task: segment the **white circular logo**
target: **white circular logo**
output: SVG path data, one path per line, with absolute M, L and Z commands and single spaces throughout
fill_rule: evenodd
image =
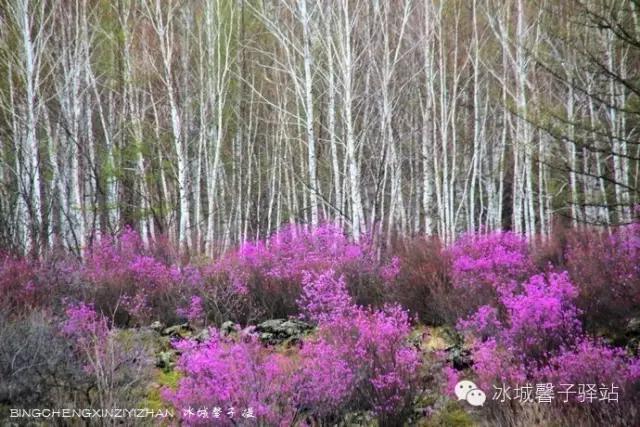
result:
M 466 380 L 462 380 L 456 384 L 454 392 L 458 399 L 459 400 L 465 400 L 473 406 L 482 406 L 486 400 L 486 396 L 484 392 L 477 387 L 476 384 L 471 381 Z

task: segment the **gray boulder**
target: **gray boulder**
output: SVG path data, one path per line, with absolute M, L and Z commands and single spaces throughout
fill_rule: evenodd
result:
M 223 336 L 227 336 L 238 332 L 240 328 L 239 325 L 238 325 L 231 321 L 226 321 L 224 322 L 223 322 L 220 328 L 221 333 Z
M 150 329 L 159 333 L 166 327 L 159 321 L 154 321 L 149 325 L 149 329 Z
M 257 325 L 255 331 L 263 342 L 270 344 L 293 343 L 299 341 L 305 335 L 314 328 L 312 325 L 303 321 L 295 319 L 271 319 Z
M 182 323 L 184 324 L 179 324 L 168 327 L 162 330 L 161 335 L 166 336 L 172 337 L 187 338 L 191 336 L 193 331 L 191 327 L 190 327 L 188 323 Z
M 204 328 L 196 334 L 195 333 L 194 338 L 197 342 L 202 343 L 207 341 L 212 337 L 208 328 Z
M 172 350 L 162 351 L 157 355 L 156 364 L 157 367 L 162 369 L 166 372 L 171 371 L 175 366 L 176 359 L 178 355 L 176 351 Z
M 632 336 L 636 336 L 640 335 L 640 318 L 633 318 L 631 319 L 630 319 L 627 325 L 626 330 L 627 334 Z

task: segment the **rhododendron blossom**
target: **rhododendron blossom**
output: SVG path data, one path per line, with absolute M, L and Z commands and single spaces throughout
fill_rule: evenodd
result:
M 204 280 L 203 274 L 197 266 L 171 264 L 155 254 L 152 249 L 145 247 L 139 234 L 129 228 L 125 228 L 118 238 L 105 237 L 94 244 L 87 252 L 86 259 L 81 268 L 81 277 L 84 282 L 91 284 L 90 289 L 95 295 L 96 304 L 106 313 L 110 313 L 133 324 L 144 324 L 170 315 L 175 316 L 176 311 L 175 304 L 170 311 L 165 309 L 164 305 L 174 300 L 188 299 L 202 289 Z
M 69 339 L 71 343 L 76 357 L 83 362 L 84 371 L 89 374 L 96 373 L 99 364 L 99 360 L 105 355 L 106 350 L 105 343 L 109 333 L 109 329 L 105 317 L 95 311 L 92 305 L 82 303 L 69 305 L 65 312 L 66 318 L 62 324 L 62 329 L 61 333 Z
M 448 248 L 435 238 L 403 245 L 378 246 L 366 235 L 356 243 L 338 226 L 323 224 L 317 227 L 290 225 L 263 240 L 248 242 L 214 260 L 183 257 L 166 242 L 144 241 L 138 233 L 127 227 L 118 237 L 97 239 L 79 258 L 53 255 L 49 259 L 33 260 L 2 255 L 0 259 L 0 317 L 38 335 L 31 341 L 41 347 L 40 340 L 58 339 L 58 353 L 68 360 L 79 386 L 70 392 L 92 405 L 111 406 L 121 391 L 133 402 L 150 402 L 176 411 L 173 422 L 186 426 L 235 425 L 277 426 L 371 424 L 386 426 L 448 423 L 449 408 L 454 408 L 456 417 L 494 415 L 499 421 L 527 411 L 525 406 L 485 404 L 486 410 L 455 402 L 454 386 L 461 380 L 472 381 L 489 396 L 494 386 L 516 387 L 527 384 L 592 384 L 619 387 L 620 407 L 597 402 L 589 406 L 589 420 L 608 426 L 610 417 L 635 416 L 621 405 L 635 408 L 640 400 L 640 358 L 638 354 L 640 259 L 640 226 L 635 224 L 600 233 L 586 228 L 546 244 L 511 233 L 465 235 Z M 0 347 L 0 366 L 14 384 L 13 357 Z M 54 392 L 72 382 L 44 369 L 44 382 L 53 377 Z M 558 405 L 547 405 L 540 417 L 558 415 Z M 567 405 L 573 411 L 585 407 L 575 395 Z M 29 366 L 28 352 L 15 345 L 24 365 Z M 241 411 L 250 409 L 255 419 L 244 419 Z M 51 332 L 43 331 L 42 322 L 52 322 Z M 38 309 L 45 315 L 40 321 L 31 315 Z M 433 331 L 436 339 L 425 339 Z M 217 417 L 211 408 L 221 409 Z
M 333 348 L 333 357 L 345 361 L 352 371 L 356 380 L 353 386 L 354 394 L 350 399 L 382 416 L 392 416 L 406 410 L 417 386 L 420 353 L 407 342 L 410 329 L 408 314 L 398 306 L 389 306 L 382 310 L 374 310 L 355 307 L 346 315 L 334 316 L 319 326 L 319 341 Z
M 381 267 L 380 271 L 380 275 L 384 281 L 388 284 L 393 282 L 399 274 L 400 270 L 400 257 L 394 256 L 389 264 Z
M 329 270 L 335 271 L 336 277 L 342 276 L 346 286 L 351 289 L 352 285 L 364 286 L 373 283 L 391 283 L 399 272 L 399 258 L 392 259 L 390 263 L 380 262 L 375 249 L 370 240 L 364 237 L 358 242 L 352 242 L 342 229 L 332 224 L 323 224 L 316 227 L 303 227 L 292 225 L 285 227 L 263 241 L 245 242 L 236 250 L 229 252 L 216 262 L 212 269 L 231 283 L 236 292 L 258 302 L 270 317 L 284 317 L 297 314 L 297 300 L 301 295 L 303 282 L 310 280 L 308 274 L 321 274 Z
M 513 233 L 505 232 L 498 232 L 485 235 L 466 235 L 460 238 L 449 251 L 453 261 L 454 285 L 459 287 L 496 286 L 514 281 L 524 280 L 532 271 L 532 264 L 528 256 L 529 252 L 527 242 L 523 237 Z
M 66 319 L 63 323 L 62 328 L 62 332 L 66 335 L 78 341 L 88 342 L 94 340 L 100 340 L 104 339 L 108 332 L 108 328 L 106 320 L 103 316 L 99 315 L 91 305 L 83 303 L 73 305 L 69 305 L 65 310 Z
M 353 306 L 353 302 L 347 291 L 343 275 L 336 279 L 334 270 L 329 270 L 317 275 L 305 271 L 302 282 L 303 288 L 301 297 L 298 301 L 298 304 L 301 308 L 302 317 L 313 321 L 320 322 L 327 321 L 334 317 L 348 314 Z
M 541 378 L 558 383 L 573 384 L 616 384 L 627 392 L 631 392 L 630 388 L 635 384 L 640 385 L 640 379 L 635 371 L 635 367 L 640 363 L 640 357 L 632 358 L 622 349 L 609 346 L 600 340 L 583 338 L 572 347 L 562 351 L 549 360 L 548 365 L 540 369 L 538 374 Z
M 410 327 L 408 314 L 399 307 L 388 307 L 383 310 L 366 309 L 346 304 L 349 300 L 340 300 L 344 307 L 338 312 L 325 305 L 307 306 L 308 312 L 319 324 L 317 337 L 302 340 L 301 349 L 293 358 L 287 358 L 268 348 L 263 347 L 257 337 L 250 332 L 244 333 L 239 337 L 223 337 L 214 329 L 210 340 L 202 344 L 187 340 L 176 343 L 176 347 L 182 354 L 177 366 L 183 375 L 176 390 L 165 390 L 164 397 L 179 409 L 200 406 L 244 405 L 256 408 L 259 419 L 273 425 L 287 425 L 303 410 L 320 417 L 355 409 L 372 411 L 382 418 L 399 416 L 408 410 L 418 387 L 420 361 L 420 353 L 407 342 Z M 324 285 L 331 284 L 341 288 L 339 280 L 335 281 L 331 271 L 319 278 L 322 284 L 307 282 L 314 289 L 307 296 L 316 291 L 325 292 Z M 198 420 L 182 419 L 187 425 L 198 424 Z
M 217 330 L 211 329 L 211 337 L 207 342 L 199 344 L 191 340 L 178 341 L 175 346 L 182 354 L 178 362 L 178 368 L 183 374 L 176 390 L 165 389 L 162 395 L 178 409 L 208 407 L 221 407 L 252 408 L 258 420 L 271 425 L 287 425 L 292 422 L 296 414 L 295 392 L 292 388 L 292 376 L 294 367 L 289 359 L 262 347 L 257 337 L 249 334 L 237 340 L 221 337 Z M 184 425 L 211 425 L 215 420 L 206 418 L 183 416 L 181 420 Z M 218 425 L 233 425 L 233 420 L 222 418 L 217 421 Z
M 373 255 L 365 243 L 352 243 L 341 229 L 331 224 L 324 225 L 309 229 L 296 226 L 289 226 L 282 229 L 264 241 L 248 242 L 243 243 L 238 250 L 227 255 L 218 262 L 218 268 L 229 272 L 237 279 L 239 283 L 246 282 L 251 271 L 259 271 L 267 277 L 283 280 L 300 280 L 304 272 L 319 272 L 331 269 L 342 272 L 351 267 L 367 267 L 366 261 L 371 261 L 368 266 L 373 266 Z
M 578 310 L 573 303 L 579 292 L 570 281 L 567 272 L 534 275 L 520 286 L 501 291 L 500 308 L 483 306 L 471 317 L 458 323 L 458 327 L 473 338 L 473 369 L 484 388 L 496 383 L 517 384 L 538 380 L 570 383 L 603 382 L 624 385 L 634 381 L 632 373 L 636 360 L 627 358 L 624 351 L 584 336 Z M 506 313 L 502 321 L 497 318 L 500 310 Z
M 204 314 L 203 302 L 201 297 L 197 296 L 192 296 L 188 308 L 181 308 L 177 310 L 178 315 L 185 317 L 190 323 L 195 323 L 203 318 Z

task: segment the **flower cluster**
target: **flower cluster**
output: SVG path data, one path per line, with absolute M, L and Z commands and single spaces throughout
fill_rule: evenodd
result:
M 90 374 L 96 374 L 100 367 L 100 360 L 104 358 L 107 351 L 106 341 L 110 333 L 106 319 L 101 314 L 97 313 L 92 305 L 81 303 L 68 305 L 65 311 L 65 318 L 62 322 L 62 327 L 61 331 L 62 335 L 68 339 L 72 345 L 75 358 L 81 362 L 84 368 L 85 373 Z
M 258 271 L 266 277 L 283 280 L 300 280 L 304 271 L 320 272 L 331 268 L 337 271 L 342 271 L 356 264 L 361 267 L 364 261 L 371 261 L 371 254 L 366 245 L 352 243 L 340 228 L 330 224 L 325 224 L 314 228 L 305 228 L 292 225 L 282 229 L 264 241 L 248 242 L 243 244 L 235 251 L 222 258 L 218 264 L 220 269 L 227 270 L 238 279 L 239 286 L 246 282 L 248 273 Z
M 245 242 L 237 249 L 225 255 L 216 262 L 213 270 L 231 283 L 236 292 L 255 302 L 268 317 L 284 317 L 297 314 L 297 300 L 300 296 L 302 282 L 310 279 L 309 274 L 320 274 L 330 269 L 343 278 L 352 295 L 364 300 L 366 293 L 379 286 L 393 281 L 399 270 L 399 259 L 392 259 L 389 264 L 379 262 L 377 255 L 370 241 L 365 238 L 356 243 L 351 241 L 341 228 L 331 224 L 324 224 L 317 227 L 303 227 L 291 225 L 282 229 L 264 241 Z M 366 285 L 367 289 L 360 293 L 358 287 Z
M 92 305 L 82 303 L 70 305 L 66 308 L 66 319 L 63 323 L 62 328 L 62 332 L 67 336 L 77 341 L 87 343 L 93 341 L 103 340 L 106 336 L 108 332 L 108 328 L 106 320 L 96 312 Z
M 124 281 L 134 281 L 141 287 L 150 291 L 156 289 L 165 288 L 179 282 L 182 278 L 180 269 L 176 266 L 170 266 L 153 256 L 144 246 L 140 235 L 130 228 L 126 228 L 117 240 L 110 237 L 105 237 L 89 250 L 83 268 L 83 275 L 86 280 L 99 286 L 120 283 Z
M 453 273 L 455 286 L 473 289 L 484 286 L 494 287 L 503 284 L 522 280 L 529 276 L 533 267 L 529 257 L 529 251 L 527 243 L 523 237 L 509 232 L 499 232 L 483 235 L 466 235 L 462 237 L 450 248 L 449 253 L 453 260 Z
M 203 281 L 200 271 L 193 266 L 180 266 L 176 264 L 170 264 L 162 257 L 154 254 L 152 248 L 145 248 L 139 233 L 127 227 L 117 239 L 106 237 L 97 242 L 88 252 L 81 270 L 82 280 L 90 286 L 91 298 L 103 312 L 116 314 L 119 319 L 126 319 L 127 323 L 146 323 L 153 319 L 165 319 L 168 313 L 175 315 L 176 311 L 175 306 L 183 293 L 191 294 Z M 118 317 L 118 311 L 124 312 Z
M 407 342 L 410 329 L 409 315 L 398 306 L 390 306 L 380 310 L 359 307 L 353 304 L 346 291 L 342 277 L 336 278 L 333 270 L 314 276 L 305 274 L 303 295 L 299 300 L 302 314 L 318 323 L 317 335 L 302 342 L 300 350 L 288 349 L 288 357 L 272 348 L 264 348 L 250 329 L 235 338 L 223 337 L 213 328 L 211 341 L 201 344 L 189 340 L 179 342 L 175 345 L 182 354 L 178 366 L 183 375 L 176 390 L 164 390 L 164 396 L 177 408 L 230 405 L 255 407 L 258 420 L 273 425 L 292 424 L 298 415 L 307 413 L 321 419 L 352 410 L 371 411 L 383 421 L 389 419 L 400 419 L 408 413 L 419 384 L 420 353 Z M 184 419 L 187 424 L 199 421 Z
M 351 371 L 353 380 L 350 386 L 352 393 L 348 401 L 353 402 L 361 409 L 371 410 L 382 418 L 400 417 L 409 407 L 418 385 L 418 372 L 420 365 L 420 353 L 407 342 L 410 326 L 407 312 L 397 306 L 390 306 L 377 310 L 355 307 L 346 315 L 337 315 L 320 324 L 316 345 L 329 351 L 312 354 L 313 358 L 325 361 L 326 356 L 343 361 Z
M 318 275 L 309 272 L 305 272 L 302 281 L 303 288 L 301 297 L 298 301 L 301 311 L 301 317 L 317 322 L 324 322 L 329 320 L 334 317 L 348 314 L 352 308 L 353 302 L 346 288 L 346 284 L 342 275 L 336 279 L 334 270 L 329 270 Z
M 584 333 L 579 317 L 580 312 L 575 305 L 578 289 L 569 279 L 568 272 L 535 275 L 520 286 L 505 287 L 501 289 L 500 303 L 497 307 L 483 306 L 473 316 L 458 323 L 458 327 L 471 338 L 473 345 L 473 369 L 483 387 L 488 387 L 498 382 L 516 384 L 534 380 L 540 381 L 573 382 L 615 383 L 625 386 L 638 380 L 632 375 L 633 367 L 640 359 L 629 359 L 622 349 L 611 347 L 603 342 L 587 337 Z M 501 319 L 498 313 L 504 313 Z
M 180 308 L 176 311 L 178 315 L 186 318 L 190 323 L 195 324 L 199 321 L 203 320 L 204 314 L 205 316 L 202 297 L 195 295 L 191 297 L 189 304 L 187 308 Z
M 481 387 L 490 388 L 495 383 L 520 384 L 530 381 L 549 381 L 557 383 L 615 383 L 631 394 L 638 382 L 638 367 L 640 358 L 628 356 L 625 350 L 589 336 L 581 320 L 587 319 L 587 327 L 605 329 L 618 319 L 618 330 L 628 315 L 635 311 L 631 306 L 637 304 L 640 257 L 640 229 L 636 223 L 610 233 L 576 232 L 569 235 L 567 248 L 560 259 L 565 259 L 568 272 L 560 270 L 559 266 L 547 265 L 545 273 L 538 273 L 525 240 L 510 233 L 501 233 L 484 236 L 466 236 L 448 250 L 452 260 L 455 287 L 473 292 L 474 298 L 481 301 L 469 316 L 458 321 L 457 327 L 466 337 L 472 348 L 473 370 Z M 451 369 L 446 373 L 451 382 L 458 378 L 458 373 Z
M 263 347 L 255 335 L 246 333 L 238 340 L 222 337 L 215 329 L 211 329 L 211 337 L 207 342 L 199 344 L 191 340 L 178 341 L 175 346 L 182 354 L 178 362 L 178 368 L 183 374 L 176 390 L 165 389 L 162 396 L 178 409 L 193 407 L 252 407 L 258 419 L 270 425 L 289 425 L 295 416 L 296 408 L 294 399 L 295 395 L 291 380 L 293 365 L 290 359 Z M 182 422 L 186 425 L 209 425 L 211 420 L 192 418 L 185 418 Z M 219 420 L 222 426 L 226 421 L 232 426 L 232 420 Z
M 580 294 L 577 303 L 583 311 L 586 328 L 591 332 L 605 332 L 615 338 L 619 338 L 619 332 L 623 330 L 631 319 L 640 315 L 640 243 L 640 221 L 614 229 L 610 232 L 601 232 L 593 230 L 572 233 L 569 237 L 564 259 L 572 280 L 580 286 Z
M 425 376 L 431 355 L 454 361 L 454 367 L 470 366 L 478 386 L 489 391 L 494 384 L 557 383 L 616 384 L 630 401 L 640 400 L 640 361 L 635 322 L 640 304 L 640 224 L 633 224 L 606 232 L 574 230 L 547 247 L 544 258 L 541 249 L 512 233 L 464 236 L 451 247 L 445 247 L 436 239 L 415 239 L 404 247 L 384 251 L 367 238 L 354 243 L 341 229 L 327 223 L 316 228 L 289 226 L 264 241 L 247 242 L 217 260 L 198 264 L 181 259 L 166 241 L 144 243 L 137 233 L 128 228 L 117 238 L 103 238 L 86 251 L 84 261 L 55 256 L 39 261 L 0 255 L 0 313 L 13 320 L 38 309 L 61 321 L 55 337 L 65 343 L 65 352 L 90 389 L 87 399 L 109 399 L 135 382 L 143 371 L 150 375 L 154 348 L 143 338 L 157 336 L 153 329 L 139 327 L 157 320 L 171 326 L 187 320 L 195 330 L 231 320 L 248 326 L 272 318 L 299 317 L 313 324 L 314 331 L 284 345 L 265 344 L 252 326 L 223 333 L 212 327 L 208 338 L 176 341 L 178 381 L 176 387 L 162 389 L 162 397 L 181 415 L 187 408 L 249 408 L 263 425 L 296 425 L 312 420 L 322 425 L 343 422 L 347 414 L 368 413 L 382 426 L 415 421 L 414 406 L 436 372 Z M 414 319 L 427 324 L 455 325 L 466 348 L 426 353 L 408 340 Z M 446 365 L 441 375 L 449 388 L 466 375 Z M 211 425 L 211 419 L 195 416 L 179 420 L 186 425 Z M 221 417 L 215 423 L 232 425 L 234 419 Z M 108 377 L 111 385 L 99 382 Z
M 550 273 L 546 275 L 541 274 L 533 276 L 523 284 L 523 289 L 521 293 L 503 293 L 502 302 L 507 311 L 508 322 L 502 330 L 500 336 L 504 343 L 505 347 L 518 350 L 517 358 L 524 361 L 529 360 L 542 360 L 556 349 L 573 342 L 581 332 L 581 325 L 578 319 L 578 312 L 572 301 L 577 296 L 577 288 L 569 281 L 568 274 L 564 273 Z
M 615 383 L 628 387 L 633 384 L 640 384 L 640 372 L 638 368 L 640 364 L 640 358 L 630 358 L 623 349 L 612 347 L 608 345 L 601 340 L 595 339 L 582 338 L 571 348 L 564 349 L 551 359 L 547 365 L 540 369 L 539 376 L 555 383 L 575 384 L 580 383 L 607 384 Z

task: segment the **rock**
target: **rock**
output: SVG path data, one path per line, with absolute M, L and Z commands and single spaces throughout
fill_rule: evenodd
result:
M 176 337 L 185 338 L 190 337 L 192 330 L 186 322 L 182 324 L 174 325 L 169 327 L 162 330 L 161 334 L 164 336 Z
M 627 325 L 626 330 L 627 334 L 632 336 L 636 336 L 640 335 L 640 318 L 633 318 L 631 319 L 630 319 Z
M 294 336 L 301 335 L 308 331 L 312 329 L 312 326 L 304 322 L 299 321 L 295 320 L 287 320 L 280 325 L 280 327 L 285 333 L 287 335 L 291 337 Z
M 231 321 L 226 321 L 224 322 L 223 322 L 220 329 L 221 333 L 225 336 L 238 332 L 239 328 L 240 327 L 233 322 Z
M 469 368 L 473 365 L 473 361 L 471 356 L 471 352 L 469 349 L 463 348 L 456 346 L 452 346 L 444 350 L 448 354 L 447 358 L 453 365 L 456 370 L 463 370 Z
M 273 331 L 279 328 L 286 320 L 287 319 L 272 319 L 264 321 L 256 326 L 256 329 L 258 332 L 263 331 Z
M 626 348 L 630 354 L 635 355 L 640 355 L 640 318 L 633 318 L 629 320 L 629 321 L 625 329 Z
M 295 319 L 271 319 L 257 325 L 255 330 L 259 335 L 262 341 L 272 344 L 280 344 L 286 342 L 291 343 L 299 340 L 308 332 L 313 329 L 313 326 L 303 321 Z
M 175 365 L 175 361 L 177 354 L 173 349 L 168 351 L 164 351 L 159 353 L 156 361 L 156 366 L 166 371 L 172 370 Z
M 277 343 L 277 339 L 276 341 L 275 338 L 274 334 L 265 332 L 260 334 L 260 339 L 265 342 L 273 343 Z
M 208 341 L 211 337 L 211 336 L 210 332 L 208 328 L 206 328 L 201 330 L 201 331 L 194 335 L 194 339 L 200 343 Z
M 164 329 L 164 325 L 159 321 L 154 321 L 149 325 L 149 329 L 154 330 L 152 331 L 160 332 Z

